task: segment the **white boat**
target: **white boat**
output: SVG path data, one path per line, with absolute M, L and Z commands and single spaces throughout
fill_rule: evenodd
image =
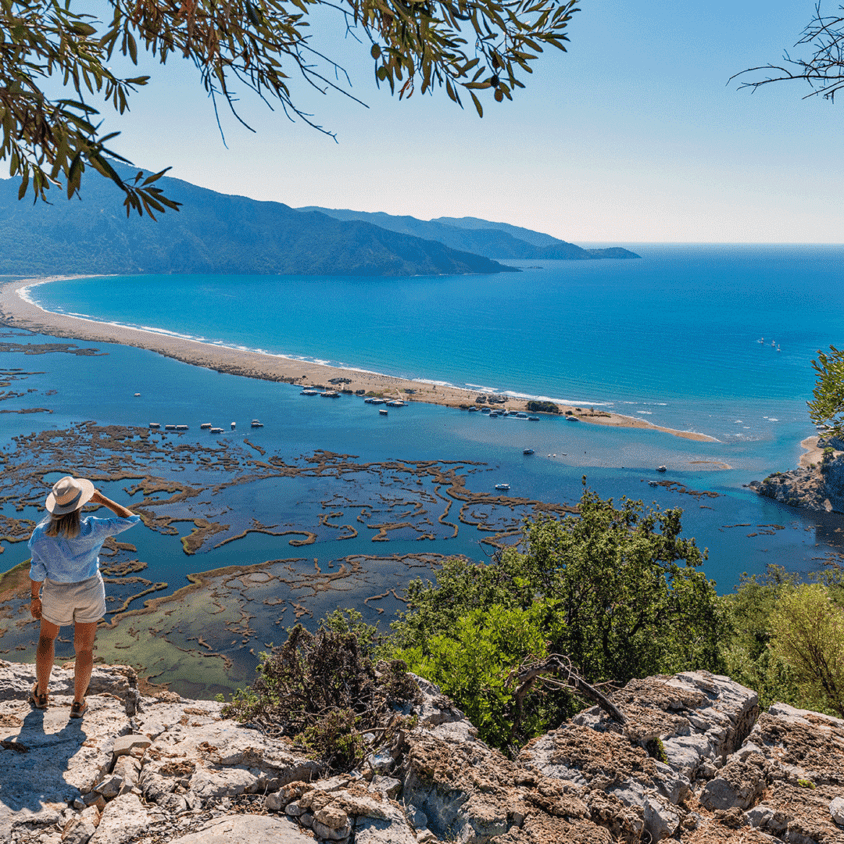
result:
M 251 422 L 251 427 L 254 428 L 261 428 L 263 427 L 263 423 L 262 423 L 257 419 L 253 419 Z
M 379 414 L 383 416 L 387 416 L 389 411 L 383 408 L 380 408 L 379 410 Z
M 236 421 L 235 423 L 234 421 L 230 423 L 230 426 L 231 430 L 235 430 L 236 428 Z
M 177 424 L 174 428 L 178 431 L 182 431 L 189 430 L 189 426 L 186 424 Z
M 667 471 L 667 467 L 665 465 L 661 465 L 657 467 L 656 471 L 662 473 L 666 472 Z
M 164 430 L 176 430 L 176 425 L 174 424 L 165 424 L 164 428 L 166 429 Z
M 387 401 L 387 406 L 392 407 L 402 407 L 406 404 L 401 400 L 395 400 Z
M 211 429 L 212 426 L 211 423 L 201 423 L 200 428 L 201 430 Z
M 133 395 L 136 397 L 140 397 L 142 395 L 138 392 L 137 392 Z
M 319 391 L 314 389 L 306 388 L 300 392 L 300 395 L 304 395 L 311 396 L 319 395 Z
M 150 422 L 149 424 L 149 428 L 152 429 L 160 429 L 160 423 L 154 422 Z
M 509 483 L 500 483 L 495 485 L 495 490 L 505 491 L 510 489 L 510 487 Z
M 339 398 L 339 393 L 334 390 L 327 390 L 318 394 L 322 397 L 335 398 Z
M 213 427 L 210 429 L 210 433 L 215 434 L 219 434 L 223 433 L 223 429 L 220 427 Z

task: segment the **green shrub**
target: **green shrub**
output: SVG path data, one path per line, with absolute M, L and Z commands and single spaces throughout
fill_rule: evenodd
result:
M 409 584 L 406 594 L 408 608 L 393 625 L 392 643 L 414 670 L 446 688 L 460 707 L 482 721 L 484 736 L 503 750 L 512 720 L 511 694 L 503 679 L 525 659 L 552 653 L 565 655 L 579 674 L 592 684 L 610 681 L 621 684 L 632 678 L 696 668 L 718 671 L 721 666 L 720 640 L 724 631 L 723 609 L 711 582 L 697 569 L 704 557 L 692 539 L 681 538 L 680 510 L 659 511 L 624 498 L 618 507 L 586 489 L 580 501 L 580 516 L 557 519 L 542 516 L 526 524 L 521 545 L 499 552 L 488 565 L 458 559 L 446 560 L 434 583 L 417 580 Z M 522 739 L 552 727 L 575 710 L 574 698 L 567 692 L 538 694 L 527 702 Z M 509 632 L 515 624 L 522 625 L 519 635 Z

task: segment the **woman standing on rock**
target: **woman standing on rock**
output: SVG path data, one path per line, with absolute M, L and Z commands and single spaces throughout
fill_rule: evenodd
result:
M 106 611 L 104 584 L 99 569 L 99 552 L 105 540 L 137 524 L 141 518 L 124 507 L 110 500 L 97 491 L 91 481 L 67 476 L 56 482 L 46 500 L 49 516 L 36 526 L 29 541 L 31 556 L 31 615 L 41 623 L 36 659 L 36 681 L 29 695 L 30 704 L 40 709 L 47 708 L 49 680 L 54 661 L 55 641 L 62 626 L 74 625 L 75 670 L 74 697 L 70 718 L 81 718 L 87 708 L 85 698 L 93 667 L 93 649 L 97 624 Z M 108 518 L 82 517 L 80 512 L 86 503 L 105 506 L 116 515 Z

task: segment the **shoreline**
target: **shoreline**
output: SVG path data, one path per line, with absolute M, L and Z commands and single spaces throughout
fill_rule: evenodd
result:
M 527 410 L 527 399 L 408 379 L 350 368 L 338 367 L 281 356 L 207 343 L 151 330 L 126 327 L 84 318 L 49 312 L 22 297 L 21 289 L 55 281 L 91 277 L 87 276 L 56 275 L 0 283 L 0 322 L 12 328 L 20 328 L 51 336 L 103 343 L 111 343 L 142 348 L 185 363 L 233 375 L 287 383 L 303 387 L 316 385 L 348 391 L 456 408 L 486 404 L 486 400 L 477 403 L 478 398 L 496 395 L 496 407 L 516 412 Z M 718 442 L 716 438 L 703 434 L 655 425 L 645 420 L 608 411 L 558 405 L 561 414 L 568 414 L 583 422 L 621 428 L 650 429 L 695 441 Z M 336 379 L 344 379 L 343 383 L 336 383 Z

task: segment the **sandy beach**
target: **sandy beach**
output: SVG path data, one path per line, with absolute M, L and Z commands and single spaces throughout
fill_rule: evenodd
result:
M 234 375 L 306 386 L 313 385 L 398 399 L 455 407 L 486 404 L 487 394 L 451 386 L 403 379 L 371 372 L 335 367 L 279 356 L 208 344 L 152 331 L 135 329 L 92 320 L 47 312 L 19 295 L 22 288 L 69 278 L 69 276 L 52 276 L 7 282 L 0 289 L 0 321 L 6 325 L 58 337 L 139 347 L 183 362 Z M 560 412 L 572 415 L 582 422 L 626 428 L 653 429 L 695 441 L 715 441 L 712 436 L 653 425 L 642 419 L 599 410 L 559 405 Z M 498 395 L 505 400 L 494 406 L 512 411 L 526 411 L 526 400 Z

